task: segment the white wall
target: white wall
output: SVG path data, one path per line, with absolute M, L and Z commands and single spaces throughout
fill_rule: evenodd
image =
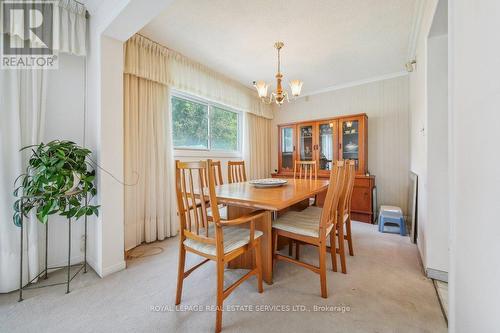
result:
M 124 180 L 123 148 L 123 55 L 123 42 L 107 37 L 102 35 L 101 40 L 101 98 L 100 133 L 101 142 L 99 163 L 107 172 L 100 173 L 101 208 L 100 217 L 102 221 L 101 226 L 102 248 L 102 275 L 105 276 L 118 270 L 125 268 L 124 255 L 124 185 L 119 182 Z M 112 178 L 107 171 L 113 175 Z
M 408 115 L 408 77 L 406 75 L 393 78 L 359 85 L 301 98 L 283 106 L 275 109 L 273 122 L 272 139 L 272 171 L 278 168 L 278 134 L 277 125 L 292 122 L 312 120 L 351 114 L 364 113 L 368 114 L 368 168 L 371 174 L 375 175 L 378 194 L 378 204 L 388 204 L 400 206 L 406 212 L 408 189 L 409 152 L 408 128 L 409 124 Z
M 437 4 L 437 0 L 427 0 L 424 4 L 423 14 L 422 19 L 418 33 L 416 51 L 416 64 L 415 69 L 410 75 L 410 169 L 418 175 L 418 185 L 417 224 L 418 228 L 417 233 L 417 243 L 423 263 L 424 267 L 427 268 L 427 248 L 426 244 L 427 238 L 428 212 L 428 188 L 427 167 L 428 163 L 427 156 L 427 78 L 427 39 L 432 23 Z
M 498 308 L 500 297 L 500 267 L 499 263 L 500 245 L 500 224 L 498 210 L 500 199 L 500 175 L 499 171 L 500 159 L 500 84 L 498 72 L 500 67 L 500 46 L 498 33 L 500 29 L 500 1 L 496 0 L 471 1 L 467 0 L 450 1 L 449 39 L 450 70 L 449 85 L 450 89 L 451 149 L 450 171 L 451 177 L 451 245 L 449 294 L 450 298 L 449 323 L 451 332 L 498 332 L 500 325 L 500 318 Z
M 447 0 L 429 0 L 424 2 L 420 26 L 418 33 L 415 59 L 417 61 L 415 69 L 410 75 L 410 169 L 419 176 L 418 191 L 417 243 L 427 277 L 447 281 L 449 266 L 449 215 L 447 207 L 449 206 L 448 171 L 448 96 L 447 69 L 448 63 L 447 40 Z
M 442 280 L 447 280 L 449 257 L 448 245 L 449 241 L 449 214 L 448 209 L 449 205 L 448 176 L 448 50 L 448 35 L 432 36 L 428 39 L 427 92 L 428 102 L 427 146 L 428 206 L 428 210 L 426 250 L 426 266 L 428 276 Z
M 59 68 L 48 72 L 48 89 L 47 93 L 44 136 L 43 141 L 47 142 L 53 140 L 71 140 L 83 146 L 84 122 L 84 81 L 85 67 L 84 58 L 61 53 L 59 57 Z M 55 215 L 49 218 L 48 261 L 48 266 L 60 266 L 67 264 L 68 226 L 67 218 Z M 72 263 L 83 261 L 83 248 L 84 222 L 83 218 L 72 223 Z M 45 250 L 45 228 L 40 224 L 39 229 L 39 242 L 41 246 L 39 253 L 40 263 L 44 264 Z
M 86 145 L 94 151 L 94 157 L 102 168 L 111 173 L 113 177 L 99 168 L 97 176 L 98 195 L 94 203 L 101 205 L 101 213 L 98 219 L 92 219 L 89 238 L 89 262 L 101 277 L 125 268 L 124 251 L 124 224 L 123 215 L 124 205 L 123 186 L 119 182 L 123 177 L 123 43 L 169 5 L 173 0 L 151 0 L 147 2 L 136 0 L 105 0 L 100 2 L 86 1 L 93 4 L 89 21 L 89 50 L 87 66 L 88 83 L 86 129 Z

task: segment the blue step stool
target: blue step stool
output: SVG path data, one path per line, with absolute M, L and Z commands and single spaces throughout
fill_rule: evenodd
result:
M 385 231 L 385 223 L 390 223 L 395 224 L 399 226 L 399 234 L 405 237 L 406 233 L 406 228 L 404 219 L 402 211 L 399 207 L 393 206 L 384 206 L 384 205 L 380 207 L 379 219 L 378 220 L 379 228 L 379 232 L 398 233 L 391 231 Z

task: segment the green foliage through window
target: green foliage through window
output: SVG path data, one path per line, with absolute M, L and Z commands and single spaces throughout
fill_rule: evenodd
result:
M 238 151 L 239 147 L 238 143 L 239 135 L 239 114 L 235 112 L 207 103 L 199 102 L 182 97 L 172 96 L 173 143 L 175 148 L 201 149 L 225 151 Z

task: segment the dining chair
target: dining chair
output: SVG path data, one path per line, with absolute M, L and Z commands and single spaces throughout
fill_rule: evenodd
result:
M 294 168 L 293 179 L 302 179 L 317 180 L 317 166 L 316 161 L 296 160 L 294 163 Z M 289 249 L 289 256 L 291 256 L 293 252 L 293 246 L 295 243 L 295 257 L 298 261 L 299 257 L 300 242 L 295 241 L 290 239 L 288 243 Z M 317 196 L 316 194 L 308 204 L 315 206 L 317 202 Z
M 217 186 L 219 185 L 223 185 L 223 179 L 222 172 L 221 161 L 212 161 L 211 169 L 214 174 L 215 185 Z
M 355 160 L 349 160 L 348 165 L 351 175 L 348 195 L 347 204 L 346 210 L 347 214 L 345 223 L 346 227 L 346 239 L 348 242 L 349 255 L 354 256 L 352 236 L 351 225 L 351 211 L 352 197 L 355 179 Z
M 338 204 L 340 196 L 340 190 L 343 186 L 344 174 L 344 166 L 342 161 L 335 165 L 334 170 L 330 175 L 328 188 L 323 208 L 311 206 L 300 212 L 292 211 L 286 213 L 273 222 L 273 261 L 280 260 L 299 265 L 308 269 L 320 275 L 321 296 L 327 299 L 326 268 L 327 236 L 331 243 L 335 244 L 335 232 L 338 216 Z M 303 243 L 317 246 L 319 251 L 319 267 L 300 261 L 297 259 L 277 253 L 278 236 L 283 236 Z M 332 268 L 336 270 L 335 248 L 331 246 L 330 253 L 332 260 Z
M 315 160 L 313 161 L 296 160 L 294 164 L 294 169 L 293 178 L 306 179 L 312 180 L 313 179 L 317 180 L 317 164 Z
M 212 161 L 210 169 L 213 172 L 214 176 L 215 185 L 217 186 L 225 184 L 224 183 L 222 173 L 222 166 L 221 161 Z M 220 204 L 219 207 L 219 213 L 220 215 L 223 220 L 227 220 L 228 214 L 228 209 L 226 205 Z M 208 208 L 208 215 L 211 216 L 211 208 Z
M 340 192 L 340 198 L 338 204 L 338 222 L 336 226 L 336 239 L 338 239 L 338 248 L 336 242 L 331 243 L 330 246 L 335 248 L 335 253 L 339 254 L 342 273 L 346 274 L 347 272 L 346 266 L 345 243 L 347 240 L 350 255 L 353 255 L 352 240 L 351 226 L 350 211 L 350 207 L 355 176 L 355 160 L 344 160 L 344 165 L 345 171 L 344 176 L 343 187 Z M 336 261 L 336 258 L 332 259 Z
M 247 180 L 246 172 L 245 167 L 245 162 L 243 161 L 228 161 L 228 183 L 246 182 Z
M 182 162 L 177 160 L 175 173 L 176 177 L 176 192 L 180 222 L 180 242 L 176 298 L 175 304 L 180 305 L 184 279 L 188 277 L 192 272 L 208 261 L 214 261 L 216 265 L 216 278 L 217 282 L 216 295 L 217 302 L 215 332 L 221 332 L 222 322 L 223 301 L 243 282 L 253 275 L 257 275 L 257 285 L 259 294 L 263 292 L 261 254 L 261 237 L 263 233 L 255 228 L 255 220 L 265 215 L 265 211 L 257 211 L 235 219 L 224 221 L 220 218 L 215 189 L 215 177 L 213 172 L 207 172 L 212 166 L 212 160 L 192 162 Z M 252 249 L 254 254 L 254 267 L 233 284 L 224 289 L 224 268 L 225 264 Z M 186 252 L 190 252 L 206 259 L 185 271 L 185 264 Z M 207 210 L 208 206 L 204 199 L 200 200 L 201 210 L 189 208 L 197 205 L 196 198 L 207 198 L 212 208 L 212 218 L 208 218 Z M 248 228 L 238 226 L 243 224 L 248 224 Z

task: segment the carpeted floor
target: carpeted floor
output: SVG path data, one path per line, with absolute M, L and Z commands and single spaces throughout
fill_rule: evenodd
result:
M 223 332 L 232 332 L 445 332 L 447 329 L 432 282 L 423 275 L 419 264 L 417 249 L 407 238 L 392 234 L 380 234 L 375 225 L 353 223 L 355 257 L 348 257 L 348 274 L 333 273 L 328 256 L 328 300 L 320 297 L 319 276 L 303 268 L 282 261 L 276 265 L 274 285 L 264 285 L 264 294 L 257 294 L 255 277 L 241 285 L 225 302 L 227 309 L 223 316 Z M 173 238 L 166 241 L 147 245 L 153 251 L 157 250 L 160 254 L 129 260 L 127 269 L 102 279 L 92 271 L 75 279 L 70 294 L 66 295 L 63 286 L 26 291 L 24 302 L 17 303 L 17 292 L 0 295 L 0 332 L 210 332 L 214 330 L 215 314 L 209 310 L 215 301 L 215 268 L 213 263 L 208 263 L 196 271 L 185 281 L 182 311 L 175 311 L 173 306 L 175 294 L 178 238 Z M 312 247 L 302 247 L 302 259 L 317 264 L 317 250 Z M 236 280 L 243 272 L 226 270 L 226 283 Z M 188 264 L 199 262 L 198 257 L 188 257 Z M 60 272 L 55 272 L 51 279 L 64 278 Z

